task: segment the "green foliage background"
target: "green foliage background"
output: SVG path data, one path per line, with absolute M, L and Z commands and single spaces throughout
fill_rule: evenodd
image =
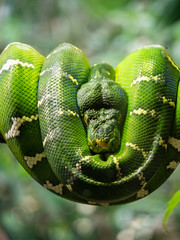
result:
M 14 41 L 19 41 L 29 44 L 45 55 L 52 51 L 59 43 L 69 42 L 77 46 L 85 52 L 91 64 L 104 61 L 111 63 L 114 67 L 129 53 L 142 46 L 150 44 L 160 44 L 166 46 L 178 65 L 180 66 L 180 0 L 164 0 L 163 5 L 161 0 L 144 1 L 132 0 L 28 0 L 0 0 L 0 53 L 7 44 Z M 0 149 L 0 240 L 85 240 L 133 240 L 180 239 L 180 206 L 177 206 L 167 223 L 168 235 L 164 232 L 162 225 L 163 218 L 168 202 L 175 191 L 179 189 L 180 175 L 179 167 L 163 186 L 147 197 L 137 202 L 122 206 L 105 208 L 101 207 L 95 207 L 78 204 L 59 198 L 41 187 L 24 171 L 14 158 L 6 146 L 1 144 Z

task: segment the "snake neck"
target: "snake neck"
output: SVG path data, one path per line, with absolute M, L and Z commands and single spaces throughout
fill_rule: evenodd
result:
M 88 76 L 88 81 L 96 81 L 100 82 L 104 80 L 110 80 L 114 81 L 115 79 L 115 72 L 113 68 L 110 64 L 104 63 L 98 63 L 100 64 L 96 64 L 90 69 L 89 78 Z

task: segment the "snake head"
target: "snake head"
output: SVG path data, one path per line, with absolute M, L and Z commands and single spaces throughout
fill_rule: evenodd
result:
M 117 150 L 120 146 L 120 128 L 121 114 L 119 110 L 113 109 L 108 109 L 102 108 L 98 110 L 92 109 L 85 111 L 84 117 L 84 121 L 86 125 L 87 129 L 88 140 L 88 144 L 91 150 L 96 153 L 113 152 Z
M 82 85 L 77 94 L 77 100 L 81 115 L 87 131 L 87 138 L 88 144 L 91 150 L 95 153 L 101 153 L 114 152 L 118 150 L 120 146 L 121 138 L 121 134 L 122 127 L 125 117 L 127 105 L 127 98 L 125 93 L 119 84 L 113 81 L 114 75 L 114 71 L 112 67 L 106 64 L 101 64 L 95 66 L 90 73 L 89 82 Z

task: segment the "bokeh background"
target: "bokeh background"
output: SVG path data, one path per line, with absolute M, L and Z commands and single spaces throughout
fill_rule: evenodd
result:
M 142 46 L 150 44 L 160 44 L 168 48 L 176 63 L 180 66 L 180 0 L 147 0 L 143 1 L 135 0 L 12 0 L 0 0 L 0 53 L 7 44 L 14 41 L 18 41 L 29 44 L 46 56 L 51 51 L 60 43 L 67 42 L 74 44 L 85 52 L 91 64 L 107 61 L 115 67 L 126 55 Z M 162 225 L 163 217 L 169 200 L 180 186 L 180 168 L 178 168 L 165 184 L 149 196 L 137 202 L 122 206 L 110 207 L 95 207 L 74 203 L 60 198 L 45 190 L 29 176 L 25 172 L 5 145 L 1 144 L 0 149 L 0 240 L 108 240 L 180 240 L 180 207 L 178 205 L 167 222 L 168 234 L 164 231 Z

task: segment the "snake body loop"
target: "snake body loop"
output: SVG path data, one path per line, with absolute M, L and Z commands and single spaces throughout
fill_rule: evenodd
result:
M 0 60 L 0 141 L 6 142 L 18 160 L 30 175 L 44 187 L 60 196 L 73 201 L 89 204 L 106 206 L 128 203 L 143 198 L 159 187 L 170 175 L 179 164 L 180 156 L 180 103 L 179 82 L 180 72 L 178 67 L 174 62 L 165 48 L 158 45 L 143 47 L 127 56 L 114 70 L 112 66 L 106 63 L 90 66 L 88 60 L 82 51 L 70 44 L 62 43 L 45 58 L 30 46 L 19 43 L 12 43 L 1 53 Z

